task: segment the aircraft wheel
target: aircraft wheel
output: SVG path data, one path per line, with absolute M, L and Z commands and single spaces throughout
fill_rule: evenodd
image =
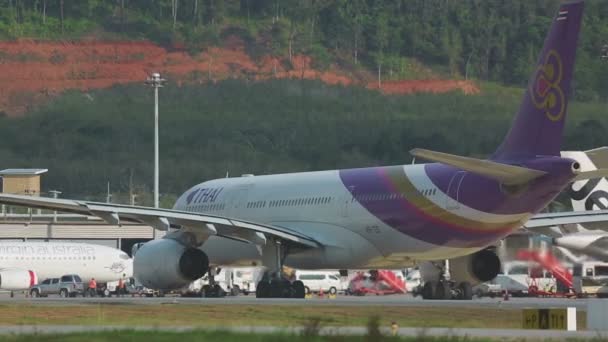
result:
M 257 284 L 256 291 L 256 298 L 269 298 L 270 296 L 270 283 L 267 281 L 262 280 Z
M 289 295 L 290 285 L 288 281 L 282 280 L 278 279 L 280 280 L 275 280 L 271 281 L 270 286 L 271 284 L 270 297 L 273 298 L 289 298 Z
M 422 290 L 422 295 L 423 299 L 431 300 L 433 299 L 437 299 L 436 293 L 437 287 L 438 282 L 434 281 L 427 281 L 429 282 L 425 282 L 425 283 Z
M 437 283 L 436 292 L 436 299 L 445 300 L 451 299 L 452 295 L 451 296 L 451 291 L 450 284 L 445 281 L 441 281 Z
M 334 295 L 338 294 L 337 293 L 337 289 L 335 287 L 331 287 L 329 290 L 329 294 Z
M 303 282 L 298 280 L 299 281 L 295 281 L 292 285 L 294 292 L 294 298 L 305 298 L 307 289 L 304 285 Z
M 459 293 L 459 299 L 466 300 L 472 300 L 473 296 L 472 285 L 468 282 L 462 282 L 458 285 Z

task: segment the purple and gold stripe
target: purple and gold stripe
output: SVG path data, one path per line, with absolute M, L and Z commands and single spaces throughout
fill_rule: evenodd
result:
M 425 242 L 443 246 L 467 248 L 484 246 L 507 235 L 522 224 L 527 215 L 522 215 L 519 219 L 502 222 L 485 222 L 457 215 L 450 211 L 443 208 L 421 194 L 406 174 L 403 166 L 384 167 L 346 170 L 340 171 L 340 176 L 343 183 L 352 194 L 354 199 L 370 213 L 391 227 L 407 235 Z M 383 200 L 367 201 L 357 199 L 379 194 Z M 392 194 L 400 194 L 396 198 Z

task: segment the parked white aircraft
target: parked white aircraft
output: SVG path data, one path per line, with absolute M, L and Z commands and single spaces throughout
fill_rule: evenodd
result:
M 304 284 L 300 281 L 289 282 L 280 275 L 283 264 L 298 269 L 349 269 L 380 268 L 399 269 L 427 261 L 432 261 L 436 271 L 424 274 L 423 297 L 433 299 L 472 298 L 472 283 L 490 280 L 500 271 L 500 261 L 491 246 L 507 235 L 523 226 L 530 228 L 608 219 L 607 212 L 537 214 L 573 181 L 605 176 L 608 170 L 583 172 L 575 160 L 559 157 L 583 8 L 582 0 L 562 4 L 554 20 L 514 123 L 502 144 L 490 158 L 483 160 L 418 149 L 411 151 L 414 156 L 435 162 L 430 164 L 408 165 L 218 179 L 199 184 L 186 191 L 170 210 L 83 201 L 0 194 L 0 203 L 98 216 L 113 224 L 120 224 L 121 220 L 143 222 L 161 230 L 178 229 L 161 239 L 145 243 L 134 256 L 135 277 L 147 287 L 165 289 L 179 288 L 202 276 L 214 265 L 264 265 L 269 272 L 256 288 L 257 297 L 304 297 Z
M 552 227 L 541 231 L 546 235 L 553 237 L 553 244 L 557 246 L 601 260 L 608 261 L 608 223 L 604 222 L 594 223 L 585 223 Z M 604 177 L 573 182 L 567 190 L 574 211 L 593 211 L 604 210 L 608 208 L 608 180 Z M 579 151 L 567 151 L 561 153 L 562 157 L 574 159 L 579 162 L 582 171 L 589 172 L 608 167 L 608 147 L 603 147 L 583 152 Z M 576 255 L 570 258 L 576 259 Z M 570 257 L 570 253 L 565 253 Z
M 13 291 L 30 289 L 29 287 L 47 278 L 58 278 L 67 274 L 78 274 L 85 282 L 94 277 L 100 283 L 115 281 L 123 277 L 132 277 L 132 259 L 125 253 L 117 249 L 99 245 L 70 242 L 38 242 L 0 241 L 0 290 L 9 290 Z

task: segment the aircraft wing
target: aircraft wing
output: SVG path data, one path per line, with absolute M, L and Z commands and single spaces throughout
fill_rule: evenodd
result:
M 574 211 L 554 213 L 541 213 L 534 216 L 524 224 L 524 228 L 525 228 L 534 232 L 549 227 L 561 225 L 575 224 L 598 223 L 605 222 L 608 226 L 608 210 L 597 210 L 593 211 Z
M 290 242 L 301 247 L 312 248 L 322 247 L 319 243 L 313 239 L 300 233 L 285 228 L 219 216 L 166 209 L 74 200 L 4 194 L 0 194 L 0 204 L 51 210 L 98 217 L 111 224 L 120 225 L 121 221 L 137 222 L 147 224 L 159 230 L 167 231 L 171 228 L 183 228 L 196 233 L 208 236 L 215 235 L 260 245 L 265 244 L 267 236 Z

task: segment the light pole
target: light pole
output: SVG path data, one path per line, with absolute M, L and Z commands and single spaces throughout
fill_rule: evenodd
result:
M 58 197 L 62 192 L 57 190 L 53 190 L 49 191 L 53 196 L 53 198 L 57 199 Z M 53 214 L 53 222 L 57 222 L 57 211 L 54 211 Z
M 154 124 L 155 128 L 154 135 L 154 207 L 157 208 L 159 207 L 159 122 L 159 108 L 158 89 L 163 86 L 163 85 L 166 80 L 162 78 L 160 74 L 154 71 L 146 80 L 146 84 L 153 87 L 154 89 L 155 106 L 154 107 Z

